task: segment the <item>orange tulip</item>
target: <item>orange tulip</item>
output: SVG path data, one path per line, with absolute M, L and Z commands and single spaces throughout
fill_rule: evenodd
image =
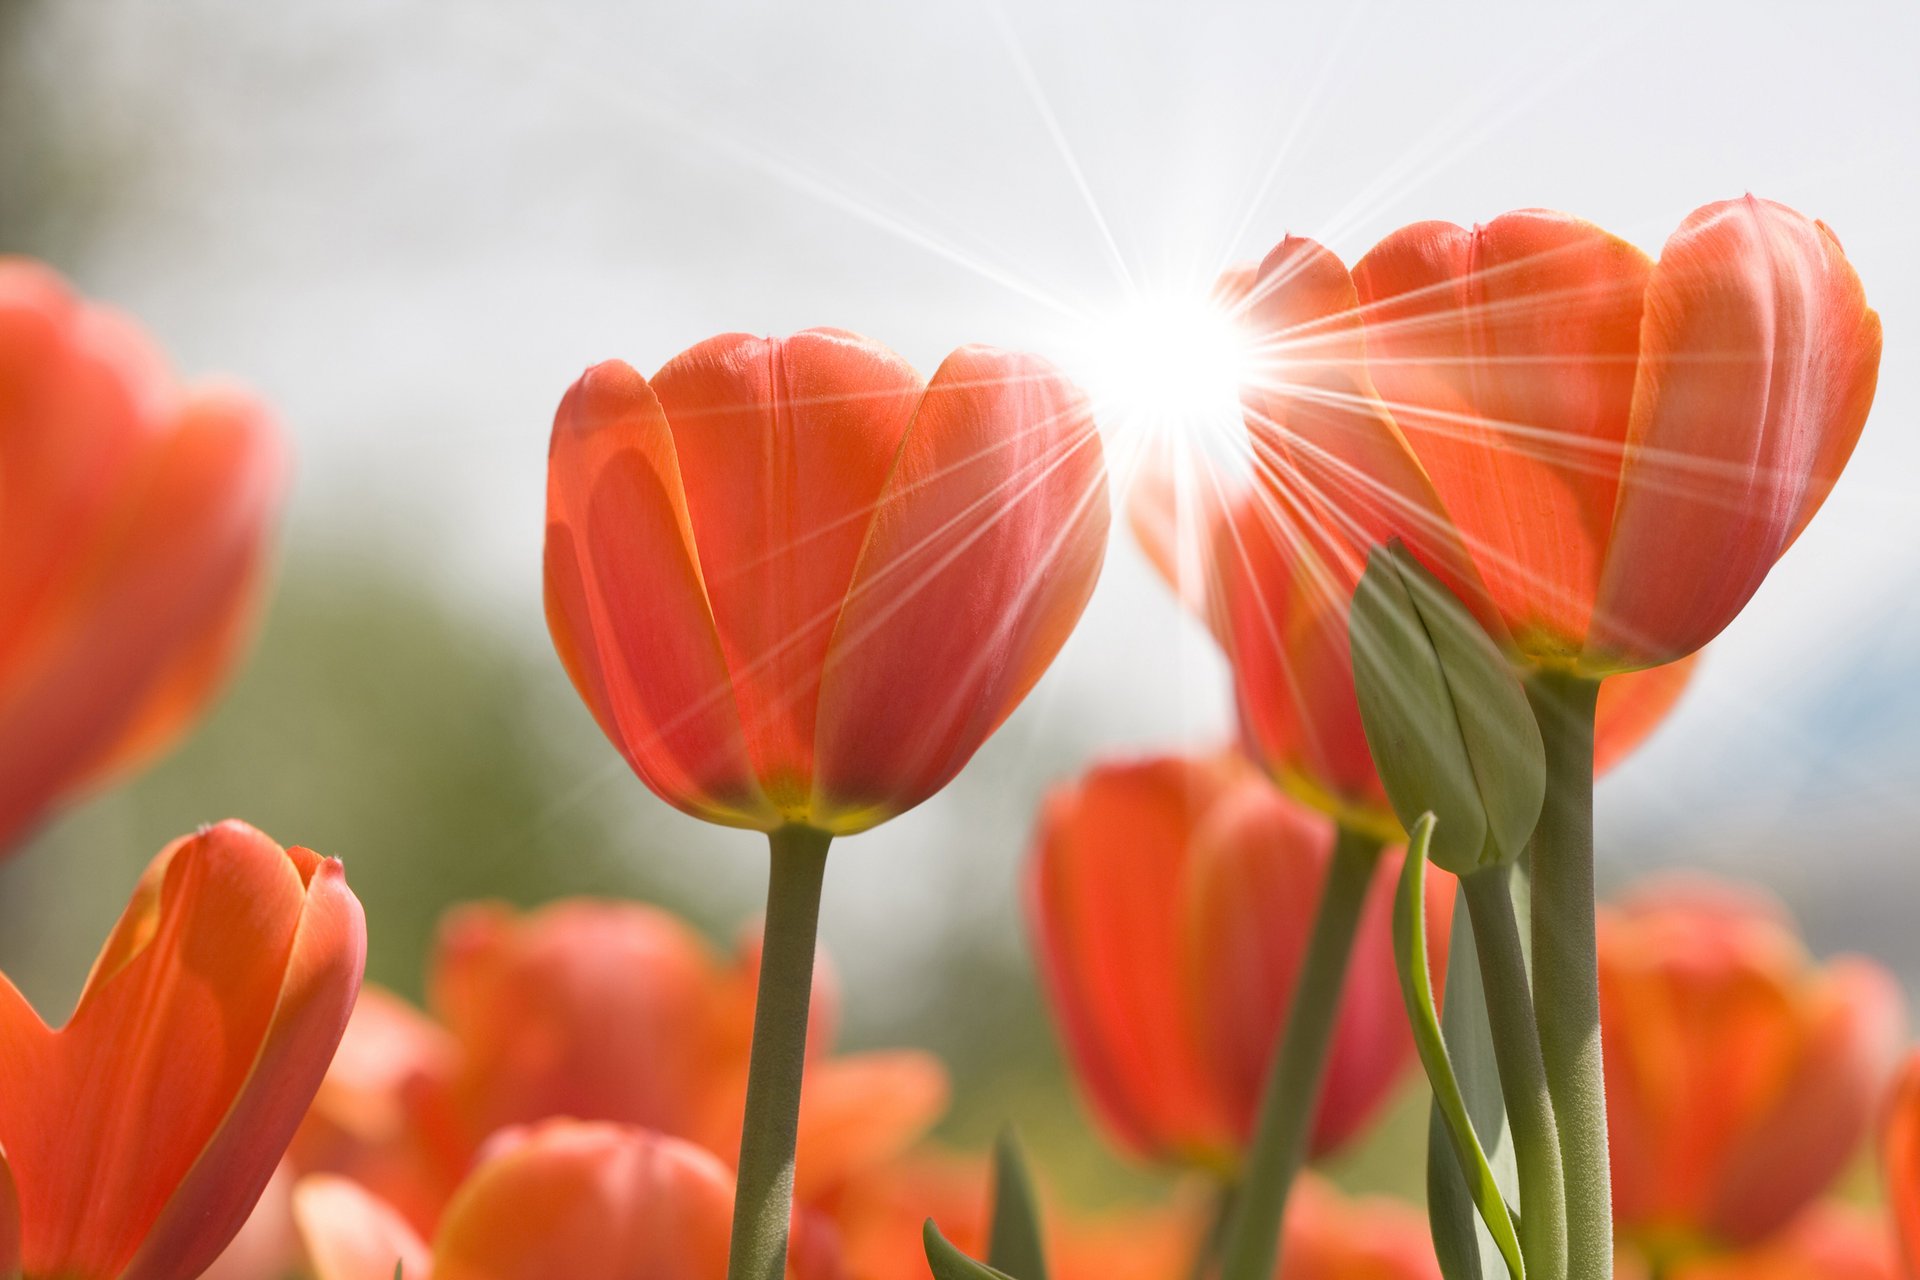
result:
M 1898 1075 L 1883 1131 L 1881 1156 L 1891 1212 L 1909 1275 L 1920 1275 L 1920 1052 L 1909 1056 Z
M 1841 958 L 1819 967 L 1810 962 L 1784 914 L 1770 903 L 1732 887 L 1699 880 L 1651 883 L 1601 915 L 1599 956 L 1610 1144 L 1619 1230 L 1654 1252 L 1752 1244 L 1780 1230 L 1835 1180 L 1858 1149 L 1901 1041 L 1903 1004 L 1891 976 L 1862 958 Z
M 593 367 L 570 390 L 557 413 L 550 457 L 546 567 L 547 612 L 557 651 L 601 726 L 647 785 L 679 808 L 711 821 L 769 831 L 794 824 L 837 835 L 863 830 L 922 801 L 946 783 L 1025 696 L 1064 641 L 1089 596 L 1104 554 L 1107 517 L 1102 454 L 1083 395 L 1041 360 L 975 347 L 955 351 L 928 383 L 884 347 L 841 331 L 812 330 L 782 340 L 722 335 L 674 358 L 650 382 L 619 361 Z
M 1290 792 L 1359 830 L 1395 840 L 1400 828 L 1376 775 L 1355 699 L 1348 630 L 1348 605 L 1370 546 L 1400 535 L 1500 632 L 1476 568 L 1374 387 L 1363 354 L 1357 291 L 1343 264 L 1309 239 L 1288 238 L 1252 273 L 1241 269 L 1231 290 L 1262 337 L 1261 374 L 1246 389 L 1247 420 L 1257 454 L 1255 483 L 1207 482 L 1192 494 L 1179 492 L 1164 471 L 1148 470 L 1130 492 L 1129 521 L 1149 559 L 1179 596 L 1206 621 L 1230 659 L 1245 744 Z M 1675 706 L 1694 670 L 1691 661 L 1604 685 L 1597 724 L 1595 769 L 1604 771 L 1632 752 Z
M 1698 650 L 1732 620 L 1823 502 L 1852 451 L 1873 396 L 1881 345 L 1880 324 L 1832 232 L 1788 208 L 1750 197 L 1700 208 L 1671 237 L 1657 262 L 1596 226 L 1562 214 L 1528 209 L 1470 230 L 1444 223 L 1418 223 L 1389 236 L 1354 267 L 1372 376 L 1431 487 L 1470 552 L 1491 603 L 1521 649 L 1538 662 L 1595 675 L 1656 665 Z
M 341 1037 L 360 982 L 365 948 L 364 920 L 338 863 L 301 848 L 283 850 L 250 826 L 229 821 L 174 842 L 153 861 L 101 953 L 68 1025 L 51 1031 L 11 985 L 0 980 L 0 1226 L 0 1276 L 184 1280 L 202 1273 L 241 1227 L 276 1167 Z
M 284 445 L 260 403 L 230 386 L 181 387 L 145 336 L 125 316 L 78 299 L 55 273 L 25 260 L 0 258 L 0 810 L 0 851 L 16 843 L 57 803 L 155 756 L 181 736 L 223 681 L 248 633 L 264 580 L 267 535 L 278 507 L 287 464 Z
M 303 1181 L 296 1192 L 295 1212 L 317 1280 L 393 1280 L 397 1263 L 407 1280 L 604 1280 L 642 1275 L 660 1280 L 712 1280 L 725 1271 L 732 1192 L 729 1172 L 713 1155 L 685 1142 L 629 1126 L 557 1120 L 500 1134 L 455 1196 L 428 1246 L 400 1214 L 351 1180 L 318 1174 Z
M 1045 985 L 1077 1076 L 1104 1128 L 1120 1146 L 1142 1157 L 1232 1171 L 1251 1133 L 1275 1041 L 1284 1023 L 1333 850 L 1332 824 L 1287 800 L 1239 756 L 1167 757 L 1101 766 L 1048 797 L 1036 836 L 1029 885 L 1030 914 Z M 1349 1140 L 1375 1112 L 1414 1059 L 1396 975 L 1390 931 L 1392 874 L 1375 880 L 1348 975 L 1311 1143 L 1322 1154 Z M 1440 873 L 1430 883 L 1430 923 L 1443 964 L 1452 884 Z

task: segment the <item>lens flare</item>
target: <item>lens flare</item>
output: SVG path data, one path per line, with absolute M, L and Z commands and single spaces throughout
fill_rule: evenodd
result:
M 1236 429 L 1241 421 L 1240 388 L 1253 370 L 1252 339 L 1229 305 L 1200 291 L 1189 295 L 1138 296 L 1089 325 L 1068 362 L 1072 372 L 1089 393 L 1101 424 L 1114 433 L 1187 436 Z

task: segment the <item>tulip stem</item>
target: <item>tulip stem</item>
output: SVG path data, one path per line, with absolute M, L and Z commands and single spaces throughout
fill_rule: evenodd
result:
M 770 833 L 771 865 L 727 1272 L 728 1280 L 784 1280 L 794 1181 L 794 1164 L 820 899 L 831 836 L 808 827 L 788 826 Z
M 1592 786 L 1597 681 L 1567 672 L 1541 671 L 1528 680 L 1528 695 L 1540 727 L 1546 754 L 1546 798 L 1531 845 L 1533 995 L 1543 1063 L 1558 1127 L 1566 1191 L 1569 1280 L 1610 1280 L 1614 1274 L 1610 1177 L 1596 951 Z
M 1513 868 L 1503 864 L 1464 877 L 1461 882 L 1471 921 L 1504 1103 L 1513 1135 L 1520 1196 L 1519 1240 L 1529 1280 L 1564 1280 L 1568 1273 L 1567 1209 L 1559 1135 L 1544 1068 L 1524 952 L 1512 895 Z
M 1330 1042 L 1358 924 L 1381 847 L 1377 838 L 1340 826 L 1306 955 L 1295 984 L 1291 1005 L 1262 1100 L 1256 1131 L 1230 1214 L 1223 1255 L 1222 1280 L 1271 1280 L 1279 1257 L 1282 1222 L 1292 1181 L 1304 1162 L 1322 1088 Z

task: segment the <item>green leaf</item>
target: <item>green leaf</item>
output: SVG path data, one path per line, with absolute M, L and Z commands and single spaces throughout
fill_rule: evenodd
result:
M 1409 827 L 1424 812 L 1438 815 L 1433 861 L 1458 875 L 1518 858 L 1536 825 L 1544 797 L 1546 764 L 1538 726 L 1514 667 L 1469 611 L 1398 541 L 1373 550 L 1349 612 L 1349 635 L 1357 698 L 1370 749 L 1397 816 Z
M 994 1191 L 987 1260 L 992 1267 L 1023 1280 L 1047 1280 L 1043 1236 L 1033 1186 L 1021 1146 L 1011 1125 L 1001 1132 L 994 1149 Z
M 1414 824 L 1394 905 L 1394 941 L 1400 981 L 1418 1052 L 1432 1087 L 1436 1106 L 1464 1180 L 1464 1192 L 1477 1210 L 1513 1280 L 1523 1280 L 1526 1275 L 1513 1218 L 1485 1150 L 1478 1137 L 1443 1035 L 1435 1005 L 1425 934 L 1425 879 L 1435 820 L 1429 812 Z M 1457 1227 L 1436 1216 L 1436 1226 L 1447 1225 L 1455 1234 L 1447 1245 L 1458 1244 Z M 1449 1211 L 1443 1200 L 1441 1212 Z
M 927 1218 L 923 1226 L 923 1246 L 929 1266 L 936 1280 L 1014 1280 L 1005 1273 L 971 1258 L 945 1239 L 932 1218 Z
M 1463 897 L 1456 902 L 1441 1027 L 1472 1126 L 1482 1142 L 1499 1187 L 1510 1200 L 1518 1199 L 1516 1156 L 1504 1106 L 1477 953 L 1466 903 Z M 1479 1218 L 1471 1191 L 1454 1150 L 1445 1119 L 1436 1102 L 1430 1116 L 1427 1176 L 1429 1220 L 1436 1251 L 1444 1280 L 1505 1280 L 1508 1271 L 1491 1235 Z

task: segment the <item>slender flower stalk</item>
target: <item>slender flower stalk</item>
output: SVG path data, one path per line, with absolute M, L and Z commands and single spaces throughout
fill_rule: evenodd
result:
M 1547 783 L 1542 814 L 1531 845 L 1531 924 L 1533 947 L 1533 994 L 1542 1060 L 1558 1126 L 1566 1194 L 1569 1280 L 1610 1280 L 1613 1275 L 1612 1210 L 1597 966 L 1592 815 L 1593 726 L 1599 681 L 1567 673 L 1542 670 L 1527 683 L 1546 751 Z
M 1513 1134 L 1522 1212 L 1518 1227 L 1529 1280 L 1564 1280 L 1568 1273 L 1567 1208 L 1558 1127 L 1545 1074 L 1527 968 L 1512 897 L 1512 869 L 1503 865 L 1466 877 L 1460 882 L 1472 922 L 1504 1103 Z
M 1308 1135 L 1323 1083 L 1331 1035 L 1364 902 L 1382 848 L 1378 840 L 1344 826 L 1339 832 L 1308 951 L 1262 1104 L 1258 1126 L 1230 1217 L 1223 1257 L 1222 1280 L 1268 1280 L 1274 1273 L 1289 1190 L 1305 1159 Z
M 789 826 L 770 833 L 770 875 L 755 1020 L 729 1253 L 728 1280 L 780 1280 L 785 1271 L 794 1179 L 794 1165 L 820 900 L 831 836 L 807 827 Z

